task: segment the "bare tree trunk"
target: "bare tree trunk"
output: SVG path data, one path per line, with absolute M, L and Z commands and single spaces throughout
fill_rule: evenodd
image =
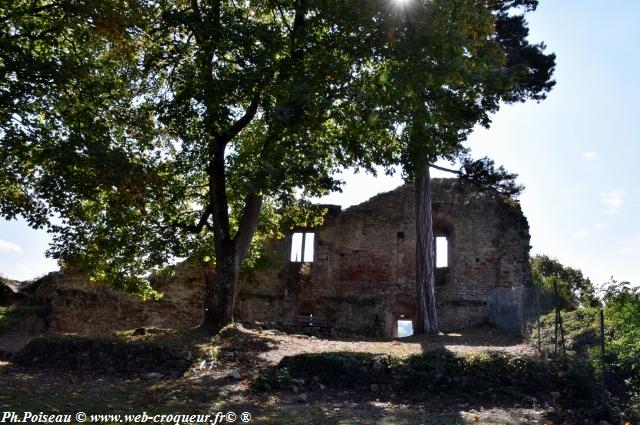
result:
M 416 277 L 418 308 L 417 313 L 417 322 L 413 333 L 420 334 L 432 334 L 438 332 L 435 296 L 435 242 L 432 219 L 431 184 L 428 164 L 423 169 L 418 171 L 415 178 L 415 201 L 416 223 Z

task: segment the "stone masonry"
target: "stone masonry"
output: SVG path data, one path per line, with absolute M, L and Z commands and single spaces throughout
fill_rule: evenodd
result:
M 237 306 L 237 318 L 242 321 L 260 321 L 275 322 L 285 326 L 295 326 L 298 314 L 322 316 L 338 331 L 377 336 L 396 337 L 398 320 L 416 320 L 414 189 L 412 185 L 404 185 L 392 191 L 375 196 L 366 202 L 342 211 L 339 206 L 328 206 L 324 224 L 319 228 L 299 230 L 314 233 L 313 262 L 290 262 L 292 235 L 270 244 L 276 261 L 269 267 L 256 271 L 253 277 L 243 282 Z M 472 184 L 456 179 L 433 179 L 433 221 L 436 236 L 446 236 L 448 244 L 448 266 L 436 271 L 436 294 L 439 325 L 442 332 L 488 323 L 516 332 L 521 331 L 526 314 L 527 300 L 532 281 L 529 263 L 529 226 L 516 201 L 505 200 L 486 192 L 479 192 Z
M 412 185 L 404 185 L 390 192 L 378 195 L 364 203 L 342 211 L 340 206 L 325 206 L 327 211 L 323 225 L 314 229 L 297 229 L 297 232 L 314 232 L 313 262 L 290 262 L 293 232 L 283 239 L 268 242 L 265 265 L 243 277 L 236 309 L 236 320 L 270 322 L 283 328 L 298 329 L 297 317 L 301 314 L 322 315 L 335 330 L 350 334 L 396 337 L 398 320 L 416 320 L 414 191 Z M 434 229 L 437 236 L 446 236 L 448 243 L 448 267 L 436 269 L 436 296 L 440 330 L 447 331 L 488 323 L 516 332 L 521 332 L 527 309 L 532 280 L 528 261 L 529 247 L 528 224 L 518 204 L 476 190 L 474 186 L 457 179 L 433 179 L 433 207 Z M 48 306 L 46 322 L 48 331 L 67 332 L 89 335 L 108 335 L 114 330 L 147 326 L 160 327 L 197 326 L 203 319 L 206 280 L 213 281 L 211 265 L 185 261 L 151 278 L 151 284 L 164 294 L 159 301 L 143 301 L 138 297 L 90 282 L 87 276 L 69 271 L 52 273 L 28 285 L 21 293 L 30 302 Z

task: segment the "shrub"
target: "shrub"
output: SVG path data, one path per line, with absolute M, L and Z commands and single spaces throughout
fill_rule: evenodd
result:
M 336 383 L 344 385 L 350 385 L 367 384 L 370 380 L 367 367 L 372 364 L 376 357 L 366 353 L 331 352 L 329 353 L 313 353 L 294 356 L 289 356 L 282 359 L 278 366 L 289 369 L 294 376 L 318 376 L 323 382 L 330 383 Z
M 605 334 L 605 346 L 607 369 L 607 387 L 611 396 L 609 401 L 614 410 L 620 412 L 624 411 L 624 420 L 633 423 L 640 423 L 640 288 L 635 288 L 626 282 L 618 283 L 613 281 L 606 291 L 604 298 Z M 580 308 L 573 311 L 562 311 L 566 345 L 570 355 L 575 355 L 575 359 L 569 358 L 565 360 L 574 362 L 567 371 L 575 381 L 583 383 L 578 388 L 591 397 L 598 389 L 600 373 L 602 369 L 601 359 L 599 309 L 595 308 Z M 540 317 L 543 350 L 550 351 L 553 344 L 555 314 L 551 313 Z M 537 333 L 534 327 L 529 337 L 530 344 L 536 345 Z
M 265 391 L 273 389 L 283 389 L 291 387 L 293 380 L 288 368 L 284 367 L 271 366 L 261 370 L 259 374 L 252 384 L 253 389 L 260 391 Z

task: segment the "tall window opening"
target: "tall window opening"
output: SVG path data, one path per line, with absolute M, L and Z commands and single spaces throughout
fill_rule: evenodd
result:
M 436 239 L 436 268 L 444 268 L 448 267 L 448 244 L 447 237 L 443 236 L 437 236 Z
M 314 254 L 314 244 L 315 234 L 311 232 L 297 232 L 292 235 L 292 240 L 290 262 L 313 262 Z

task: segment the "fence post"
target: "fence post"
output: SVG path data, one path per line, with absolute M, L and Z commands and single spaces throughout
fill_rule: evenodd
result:
M 537 322 L 537 336 L 538 350 L 540 355 L 542 355 L 541 338 L 541 332 L 540 317 L 538 312 L 538 316 L 536 320 Z
M 563 325 L 563 321 L 560 310 L 559 312 L 558 310 L 559 328 L 560 328 L 561 342 L 562 353 L 566 356 L 566 351 L 564 333 Z
M 557 356 L 558 348 L 558 329 L 560 312 L 559 311 L 558 298 L 557 279 L 554 278 L 553 284 L 554 292 L 554 305 L 555 309 L 554 332 L 555 333 L 554 340 L 554 356 Z
M 605 345 L 604 322 L 604 311 L 601 307 L 600 312 L 600 341 L 601 347 L 602 377 L 603 385 L 606 389 L 606 374 L 605 351 Z
M 540 356 L 542 356 L 541 337 L 541 332 L 540 317 L 541 313 L 540 300 L 540 296 L 538 287 L 534 284 L 533 288 L 536 304 L 536 314 L 537 336 L 537 345 L 538 351 Z
M 600 312 L 600 334 L 601 356 L 601 361 L 602 365 L 601 368 L 602 378 L 601 398 L 606 412 L 610 415 L 607 397 L 607 386 L 606 367 L 605 344 L 604 321 L 604 311 L 601 307 Z

